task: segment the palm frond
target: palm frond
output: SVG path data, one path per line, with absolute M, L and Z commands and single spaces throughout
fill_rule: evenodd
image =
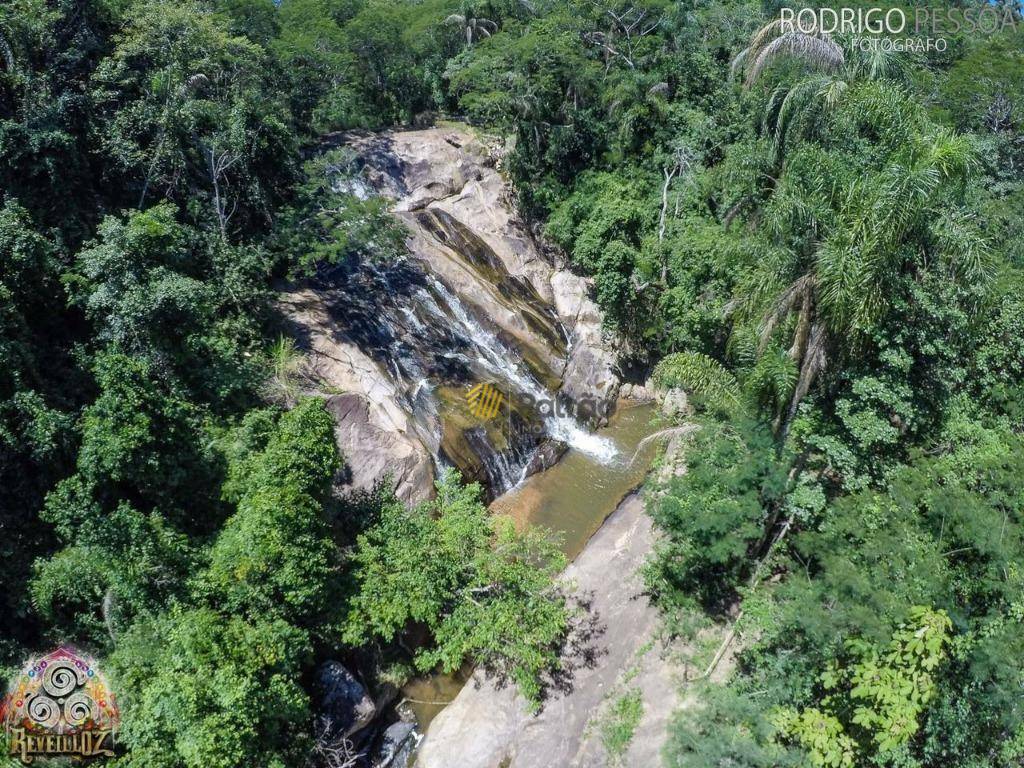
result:
M 838 332 L 852 332 L 855 319 L 864 315 L 877 287 L 872 286 L 868 277 L 870 271 L 865 258 L 865 252 L 871 250 L 870 246 L 853 238 L 850 230 L 838 232 L 822 244 L 816 253 L 815 272 L 818 282 L 819 311 L 829 326 Z
M 764 128 L 772 137 L 776 150 L 781 151 L 792 126 L 799 121 L 805 123 L 813 123 L 813 118 L 836 107 L 847 88 L 846 82 L 828 74 L 807 77 L 792 86 L 781 85 L 776 88 L 769 100 L 764 122 Z
M 766 314 L 761 322 L 759 351 L 763 351 L 767 346 L 775 330 L 784 319 L 799 306 L 803 307 L 807 301 L 807 297 L 813 293 L 816 283 L 816 277 L 809 273 L 802 276 L 795 281 L 776 299 L 775 303 Z
M 895 47 L 887 50 L 880 46 L 872 46 L 865 50 L 858 47 L 854 48 L 855 55 L 851 58 L 852 70 L 855 75 L 874 80 L 890 79 L 903 80 L 911 69 L 911 65 L 917 57 L 912 51 L 896 51 Z
M 816 29 L 809 33 L 794 30 L 783 31 L 781 20 L 777 19 L 759 29 L 752 38 L 750 43 L 732 62 L 732 72 L 746 71 L 745 84 L 750 87 L 767 67 L 778 59 L 785 57 L 795 58 L 817 69 L 834 70 L 841 68 L 845 62 L 843 50 L 829 34 Z
M 940 257 L 947 267 L 952 276 L 974 286 L 985 286 L 993 280 L 996 270 L 989 243 L 971 217 L 959 211 L 945 211 L 931 224 L 930 231 L 939 247 Z
M 790 400 L 798 379 L 797 363 L 783 350 L 775 348 L 761 355 L 750 372 L 745 378 L 744 384 L 753 397 L 763 403 L 771 405 L 776 412 L 781 411 Z

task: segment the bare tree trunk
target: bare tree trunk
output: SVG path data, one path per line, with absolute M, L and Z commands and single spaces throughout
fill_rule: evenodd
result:
M 3 34 L 0 34 L 0 56 L 3 60 L 7 71 L 13 74 L 16 64 L 15 59 L 11 48 Z
M 797 383 L 780 435 L 780 442 L 784 442 L 786 438 L 800 403 L 807 394 L 818 373 L 825 368 L 826 360 L 825 347 L 827 340 L 827 333 L 824 325 L 819 319 L 812 324 Z
M 792 528 L 793 518 L 792 513 L 785 521 L 778 534 L 771 539 L 762 557 L 760 557 L 748 582 L 748 592 L 754 590 L 760 583 L 763 569 L 777 545 L 784 540 Z M 695 679 L 703 679 L 709 677 L 715 670 L 734 640 L 738 626 L 745 612 L 741 608 L 708 666 L 702 675 Z M 796 479 L 802 471 L 807 455 L 801 453 L 790 472 L 786 482 L 790 485 L 795 484 Z M 770 537 L 777 518 L 773 516 L 766 535 Z
M 238 157 L 226 151 L 217 155 L 215 148 L 211 146 L 208 153 L 209 161 L 209 170 L 213 187 L 215 212 L 216 210 L 222 242 L 227 242 L 227 225 L 237 207 L 237 202 L 232 208 L 230 213 L 227 212 L 226 203 L 221 190 L 221 181 L 228 169 L 236 163 Z

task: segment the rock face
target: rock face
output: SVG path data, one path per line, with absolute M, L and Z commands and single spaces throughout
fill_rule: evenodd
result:
M 590 601 L 591 609 L 603 631 L 594 640 L 596 655 L 592 664 L 580 666 L 578 659 L 566 662 L 576 667 L 570 692 L 554 693 L 537 716 L 530 715 L 521 696 L 510 686 L 499 689 L 479 672 L 447 708 L 434 719 L 421 746 L 417 763 L 418 768 L 560 768 L 603 766 L 612 764 L 599 735 L 611 704 L 622 695 L 640 693 L 644 712 L 620 764 L 640 768 L 659 765 L 668 719 L 679 704 L 679 668 L 672 662 L 671 651 L 657 640 L 658 614 L 643 595 L 638 569 L 652 546 L 653 531 L 639 495 L 633 494 L 622 503 L 567 570 L 564 578 L 574 581 L 581 596 Z
M 618 390 L 615 343 L 603 333 L 601 313 L 587 295 L 588 281 L 554 267 L 517 215 L 491 149 L 465 129 L 436 129 L 340 137 L 361 159 L 363 179 L 356 182 L 393 199 L 393 209 L 408 229 L 409 258 L 390 264 L 343 264 L 283 292 L 279 304 L 301 349 L 307 354 L 307 390 L 325 397 L 338 422 L 337 438 L 350 470 L 352 487 L 365 488 L 389 474 L 401 499 L 415 502 L 430 496 L 436 466 L 452 464 L 497 495 L 558 452 L 549 442 L 578 440 L 610 413 Z M 474 386 L 486 383 L 501 391 L 500 418 L 478 412 L 468 397 Z M 579 406 L 576 418 L 550 418 L 555 403 Z
M 418 741 L 414 724 L 410 722 L 398 721 L 389 726 L 384 732 L 379 745 L 375 750 L 371 765 L 375 768 L 406 768 Z
M 654 389 L 645 385 L 627 383 L 622 385 L 619 392 L 620 398 L 637 402 L 649 402 L 657 400 L 657 395 Z
M 315 681 L 318 703 L 314 724 L 314 731 L 318 741 L 329 742 L 348 737 L 368 724 L 376 714 L 376 707 L 364 688 L 339 661 L 327 661 L 318 668 Z
M 616 374 L 617 344 L 603 332 L 601 311 L 589 297 L 589 281 L 551 263 L 515 211 L 510 189 L 496 168 L 497 150 L 481 142 L 466 128 L 435 128 L 424 130 L 375 134 L 354 139 L 349 144 L 364 158 L 366 176 L 378 191 L 395 199 L 395 208 L 411 228 L 413 253 L 424 254 L 433 265 L 440 261 L 430 251 L 454 246 L 464 254 L 455 239 L 430 224 L 439 220 L 455 223 L 478 238 L 492 257 L 496 257 L 504 271 L 520 286 L 525 282 L 546 305 L 552 305 L 570 340 L 569 355 L 560 365 L 561 392 L 574 400 L 589 397 L 605 402 L 615 397 L 619 383 Z M 532 318 L 505 313 L 502 300 L 486 300 L 468 291 L 459 294 L 471 303 L 481 301 L 481 309 L 509 335 L 528 345 L 537 345 L 530 335 L 542 335 L 540 346 L 550 348 L 552 341 L 549 329 L 539 328 Z
M 327 397 L 327 407 L 335 418 L 337 442 L 348 459 L 351 470 L 351 487 L 368 491 L 378 479 L 390 476 L 397 498 L 410 503 L 415 503 L 429 498 L 432 492 L 433 475 L 430 455 L 418 440 L 403 430 L 381 422 L 373 412 L 374 403 L 361 394 L 351 393 Z
M 280 295 L 279 304 L 306 354 L 303 372 L 315 392 L 344 394 L 327 396 L 327 403 L 336 420 L 336 439 L 349 468 L 351 488 L 366 490 L 387 475 L 391 477 L 397 496 L 404 501 L 414 503 L 430 497 L 433 486 L 433 466 L 431 454 L 400 401 L 400 394 L 390 379 L 370 357 L 338 330 L 328 311 L 329 299 L 322 293 L 307 287 L 299 287 Z

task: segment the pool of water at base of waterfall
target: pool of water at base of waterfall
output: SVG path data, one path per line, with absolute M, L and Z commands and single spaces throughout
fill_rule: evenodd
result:
M 611 440 L 617 449 L 616 458 L 610 462 L 601 461 L 580 451 L 571 449 L 553 466 L 532 476 L 491 503 L 491 512 L 513 516 L 519 526 L 528 524 L 544 526 L 557 536 L 563 551 L 571 559 L 578 555 L 589 539 L 630 492 L 642 483 L 657 450 L 656 443 L 650 443 L 637 453 L 642 440 L 664 426 L 657 421 L 657 408 L 652 404 L 620 404 L 607 426 L 597 431 L 598 435 Z M 412 679 L 402 689 L 404 704 L 417 719 L 419 733 L 425 733 L 430 722 L 458 693 L 467 681 L 472 670 L 468 667 L 454 674 L 432 674 Z

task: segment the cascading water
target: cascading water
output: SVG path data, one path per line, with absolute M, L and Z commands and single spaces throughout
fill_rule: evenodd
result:
M 363 199 L 383 189 L 400 199 L 395 215 L 409 227 L 409 257 L 382 264 L 354 259 L 321 272 L 315 287 L 327 300 L 336 333 L 371 358 L 393 386 L 389 395 L 409 417 L 415 440 L 430 451 L 437 466 L 454 465 L 469 479 L 480 480 L 495 497 L 519 483 L 527 474 L 551 463 L 566 446 L 604 464 L 615 460 L 618 452 L 612 441 L 592 433 L 581 421 L 602 412 L 607 403 L 598 396 L 593 404 L 583 400 L 582 392 L 602 392 L 604 386 L 579 388 L 579 367 L 570 368 L 571 340 L 563 327 L 552 294 L 527 277 L 537 270 L 509 269 L 508 253 L 498 254 L 473 215 L 459 219 L 441 206 L 424 205 L 407 181 L 410 170 L 393 153 L 388 140 L 363 146 L 364 175 L 337 182 L 336 191 Z M 490 384 L 502 394 L 499 415 L 479 416 L 466 396 L 478 384 Z M 471 179 L 470 165 L 461 166 L 451 181 Z M 533 244 L 523 237 L 514 245 L 529 256 Z M 447 175 L 440 173 L 437 188 L 445 188 Z M 436 183 L 430 179 L 422 191 L 433 190 Z
M 592 434 L 557 402 L 557 393 L 546 388 L 523 360 L 515 346 L 502 340 L 468 305 L 437 276 L 425 270 L 416 259 L 386 265 L 362 264 L 343 266 L 322 275 L 321 280 L 337 294 L 331 309 L 339 325 L 378 361 L 398 387 L 418 434 L 439 465 L 453 464 L 466 471 L 465 462 L 445 451 L 443 436 L 445 425 L 438 389 L 446 387 L 462 396 L 475 384 L 488 382 L 498 388 L 507 400 L 501 445 L 496 445 L 483 424 L 464 424 L 461 438 L 478 462 L 492 494 L 499 495 L 518 484 L 526 475 L 539 447 L 547 440 L 560 442 L 605 464 L 615 459 L 618 451 L 610 440 Z
M 499 379 L 515 387 L 520 394 L 526 395 L 541 408 L 545 427 L 549 437 L 583 453 L 602 463 L 608 463 L 615 459 L 618 451 L 611 440 L 599 436 L 587 430 L 572 416 L 543 412 L 556 410 L 556 396 L 544 388 L 537 380 L 517 359 L 517 355 L 492 332 L 485 328 L 473 318 L 459 299 L 434 277 L 430 276 L 428 280 L 433 288 L 443 299 L 453 316 L 462 326 L 463 336 L 469 340 L 480 353 L 478 361 Z

